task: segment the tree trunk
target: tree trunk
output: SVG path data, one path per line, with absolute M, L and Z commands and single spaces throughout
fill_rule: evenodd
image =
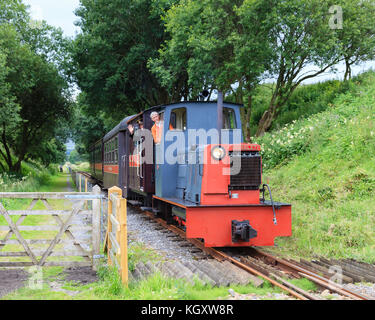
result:
M 22 160 L 20 160 L 16 162 L 13 168 L 14 168 L 13 172 L 18 173 L 22 172 L 21 171 L 21 166 Z
M 349 59 L 345 59 L 346 68 L 344 77 L 344 81 L 350 80 L 351 78 L 351 65 L 349 61 Z
M 278 106 L 272 103 L 270 107 L 263 115 L 260 121 L 259 120 L 258 128 L 256 134 L 257 137 L 260 137 L 264 135 L 266 131 L 270 128 L 275 117 L 277 107 Z

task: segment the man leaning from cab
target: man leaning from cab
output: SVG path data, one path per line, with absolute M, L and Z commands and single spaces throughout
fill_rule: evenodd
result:
M 164 121 L 160 119 L 160 116 L 158 112 L 152 112 L 150 116 L 152 121 L 154 122 L 154 124 L 151 130 L 152 134 L 155 144 L 160 144 L 163 130 L 164 125 Z M 171 126 L 170 124 L 169 129 L 172 130 L 174 129 L 172 125 Z

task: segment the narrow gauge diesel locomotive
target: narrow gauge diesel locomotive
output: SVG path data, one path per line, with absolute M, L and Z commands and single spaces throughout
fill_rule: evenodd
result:
M 91 173 L 107 188 L 117 186 L 122 189 L 123 195 L 130 203 L 143 205 L 168 222 L 177 224 L 186 230 L 186 237 L 203 239 L 206 247 L 272 246 L 276 237 L 291 236 L 291 205 L 273 201 L 268 185 L 262 185 L 262 163 L 259 145 L 243 143 L 241 134 L 241 143 L 233 144 L 235 129 L 242 129 L 240 113 L 241 104 L 224 103 L 220 106 L 214 102 L 183 102 L 175 104 L 153 107 L 139 114 L 127 117 L 91 148 Z M 229 144 L 212 144 L 209 136 L 205 144 L 189 144 L 188 132 L 193 129 L 217 129 L 219 124 L 223 133 L 227 135 Z M 153 123 L 150 116 L 153 111 L 158 112 L 164 123 L 161 144 L 145 143 L 145 139 L 129 130 L 130 126 L 150 133 Z M 177 140 L 184 144 L 175 163 L 158 161 Z M 141 155 L 151 151 L 154 162 L 143 161 Z M 233 170 L 234 156 L 241 162 L 240 170 Z M 167 134 L 173 129 L 174 139 L 168 139 Z M 265 200 L 265 191 L 269 192 L 271 201 Z M 189 161 L 194 155 L 194 161 Z M 138 128 L 141 121 L 142 127 Z

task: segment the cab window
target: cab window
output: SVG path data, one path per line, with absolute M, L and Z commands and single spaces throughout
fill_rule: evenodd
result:
M 180 108 L 176 109 L 173 109 L 171 113 L 170 121 L 169 130 L 176 130 L 185 131 L 187 128 L 187 123 L 186 108 Z
M 237 129 L 237 125 L 235 113 L 233 109 L 229 108 L 223 108 L 223 128 L 231 130 L 232 129 Z

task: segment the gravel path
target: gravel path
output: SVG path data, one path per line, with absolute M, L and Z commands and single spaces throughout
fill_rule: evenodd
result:
M 346 289 L 352 290 L 360 294 L 363 294 L 372 298 L 375 299 L 375 284 L 371 283 L 359 283 L 355 284 L 346 284 L 342 286 Z
M 197 251 L 193 246 L 190 250 L 185 247 L 181 247 L 181 242 L 172 241 L 173 238 L 169 237 L 172 233 L 170 232 L 163 232 L 154 228 L 158 225 L 156 223 L 152 223 L 143 217 L 145 216 L 129 205 L 127 214 L 128 220 L 129 245 L 136 242 L 140 242 L 146 245 L 146 246 L 155 250 L 167 260 L 190 261 L 198 260 L 196 255 L 190 251 Z

